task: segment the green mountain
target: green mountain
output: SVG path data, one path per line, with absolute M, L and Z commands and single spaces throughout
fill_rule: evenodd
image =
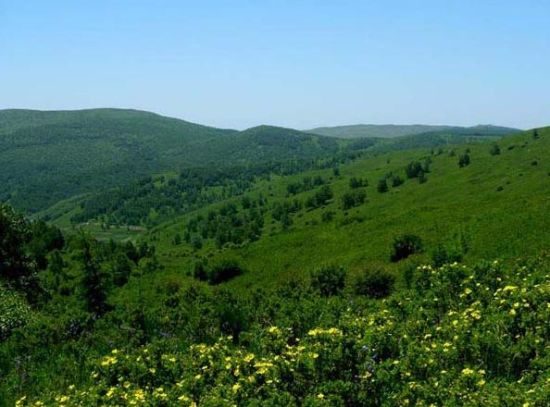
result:
M 327 127 L 321 127 L 309 130 L 308 132 L 325 136 L 341 138 L 361 138 L 366 137 L 387 138 L 391 138 L 416 135 L 428 133 L 451 134 L 478 135 L 488 135 L 501 136 L 519 132 L 520 130 L 512 128 L 488 125 L 480 125 L 472 127 L 433 125 L 383 125 L 359 124 L 354 125 Z
M 124 185 L 133 180 L 158 172 L 175 171 L 191 167 L 223 166 L 285 159 L 312 158 L 334 153 L 338 148 L 338 143 L 334 140 L 290 130 L 264 126 L 242 132 L 214 128 L 195 124 L 142 111 L 113 109 L 91 109 L 93 110 L 48 112 L 23 110 L 0 110 L 0 161 L 2 168 L 0 175 L 0 200 L 8 201 L 17 207 L 31 212 L 49 207 L 59 201 L 79 194 L 94 192 L 118 185 Z
M 3 170 L 0 174 L 0 201 L 6 201 L 29 213 L 45 210 L 67 199 L 99 193 L 115 187 L 127 186 L 140 179 L 155 174 L 180 171 L 191 168 L 250 167 L 274 162 L 305 161 L 328 157 L 343 151 L 357 151 L 375 147 L 378 152 L 420 147 L 431 147 L 473 141 L 478 138 L 500 136 L 509 130 L 490 126 L 463 129 L 451 127 L 442 130 L 410 136 L 403 136 L 390 139 L 376 138 L 356 140 L 344 140 L 301 131 L 270 126 L 260 126 L 242 131 L 213 128 L 137 110 L 110 109 L 96 109 L 73 111 L 12 110 L 0 110 L 0 161 Z M 416 126 L 415 131 L 427 130 L 427 127 Z
M 64 200 L 49 208 L 56 224 L 64 227 L 63 235 L 54 225 L 26 219 L 0 204 L 0 405 L 237 405 L 310 406 L 448 405 L 546 405 L 550 367 L 549 286 L 550 127 L 504 137 L 471 136 L 472 143 L 431 145 L 432 132 L 421 147 L 403 149 L 411 141 L 406 137 L 395 146 L 379 144 L 355 145 L 284 129 L 261 127 L 219 136 L 227 149 L 242 142 L 255 147 L 241 156 L 238 148 L 227 150 L 241 165 L 187 168 L 157 173 L 122 186 Z M 206 158 L 220 155 L 218 144 Z

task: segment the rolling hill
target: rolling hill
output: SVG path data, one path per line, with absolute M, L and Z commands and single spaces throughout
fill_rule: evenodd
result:
M 455 405 L 543 405 L 548 395 L 549 285 L 550 127 L 493 140 L 406 149 L 377 150 L 378 144 L 313 160 L 211 168 L 195 168 L 161 173 L 123 187 L 58 202 L 59 224 L 81 214 L 85 222 L 66 227 L 64 236 L 50 224 L 26 221 L 4 205 L 0 206 L 0 225 L 8 231 L 0 270 L 10 270 L 12 257 L 22 278 L 7 273 L 0 281 L 0 405 L 83 405 L 141 403 L 156 405 L 262 405 L 384 405 L 384 400 L 395 400 L 398 405 L 444 405 L 451 399 Z M 339 143 L 285 129 L 261 128 L 219 136 L 238 144 L 241 138 L 256 149 L 241 158 L 273 156 L 282 146 L 300 157 L 340 147 Z
M 353 125 L 327 127 L 320 127 L 308 130 L 308 132 L 330 137 L 345 138 L 362 138 L 366 137 L 387 138 L 391 138 L 416 135 L 428 133 L 451 134 L 478 135 L 486 135 L 501 136 L 519 132 L 520 130 L 512 128 L 488 125 L 481 125 L 470 127 L 451 126 L 439 125 L 422 125 L 418 124 L 412 125 L 386 125 L 359 124 Z
M 246 269 L 255 271 L 241 277 L 243 281 L 268 283 L 286 276 L 296 276 L 314 264 L 338 263 L 353 269 L 362 269 L 367 264 L 387 263 L 392 240 L 402 232 L 420 235 L 426 244 L 426 253 L 430 253 L 440 245 L 458 246 L 461 240 L 467 240 L 468 250 L 464 255 L 472 259 L 515 256 L 544 249 L 548 244 L 550 225 L 544 209 L 550 207 L 549 166 L 550 128 L 540 130 L 541 138 L 534 140 L 530 132 L 503 138 L 498 142 L 499 154 L 491 155 L 491 148 L 496 144 L 481 143 L 445 147 L 439 151 L 415 149 L 372 155 L 367 154 L 338 167 L 338 175 L 334 175 L 332 168 L 312 170 L 259 182 L 243 195 L 252 201 L 265 196 L 268 203 L 258 209 L 263 216 L 261 237 L 250 240 L 240 238 L 220 247 L 215 236 L 206 237 L 201 248 L 195 251 L 191 244 L 173 245 L 175 234 L 183 236 L 196 219 L 206 219 L 229 203 L 235 204 L 238 212 L 245 220 L 250 209 L 241 208 L 241 196 L 209 205 L 153 229 L 150 235 L 158 245 L 161 258 L 180 272 L 198 259 L 232 256 L 238 259 Z M 427 181 L 419 182 L 418 178 L 408 178 L 405 169 L 410 162 L 429 163 L 429 170 L 425 174 Z M 323 204 L 308 206 L 308 201 L 327 184 L 334 195 Z M 289 193 L 289 185 L 296 185 L 319 176 L 325 181 L 321 186 L 298 189 L 298 193 Z M 365 193 L 365 201 L 344 209 L 343 197 L 361 190 Z M 351 178 L 368 179 L 368 185 L 355 189 L 350 187 Z M 458 164 L 459 157 L 469 150 L 470 164 L 462 168 Z M 380 179 L 387 179 L 389 191 L 381 194 L 377 190 Z M 239 221 L 223 214 L 217 227 Z M 395 177 L 404 183 L 392 187 Z
M 59 201 L 79 194 L 95 192 L 115 186 L 127 184 L 131 181 L 155 173 L 192 167 L 224 166 L 273 160 L 311 158 L 332 154 L 339 148 L 335 140 L 291 130 L 265 126 L 241 132 L 208 127 L 143 111 L 112 109 L 92 109 L 79 111 L 53 111 L 5 110 L 0 112 L 0 162 L 2 166 L 0 177 L 0 200 L 9 202 L 19 208 L 32 212 L 51 206 Z

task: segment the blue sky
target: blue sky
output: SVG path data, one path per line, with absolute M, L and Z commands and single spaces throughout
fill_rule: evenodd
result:
M 489 123 L 528 128 L 550 124 L 550 0 L 494 1 L 487 0 L 405 1 L 270 1 L 142 1 L 104 0 L 84 1 L 30 1 L 0 0 L 0 108 L 72 109 L 94 107 L 126 107 L 142 109 L 220 127 L 244 128 L 264 123 L 299 128 L 358 123 L 418 123 L 470 125 Z

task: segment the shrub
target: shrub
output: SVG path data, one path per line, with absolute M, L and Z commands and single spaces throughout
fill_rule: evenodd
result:
M 427 180 L 427 178 L 424 172 L 422 170 L 418 175 L 418 180 L 420 184 L 422 184 L 426 182 Z
M 199 280 L 204 281 L 208 280 L 208 274 L 207 269 L 205 265 L 202 261 L 199 261 L 195 263 L 193 271 L 193 276 L 194 278 Z
M 413 161 L 409 163 L 408 163 L 406 167 L 405 168 L 405 172 L 408 178 L 415 178 L 419 176 L 420 172 L 422 172 L 423 168 L 421 163 L 417 161 Z
M 490 154 L 493 155 L 500 155 L 501 151 L 499 145 L 495 143 L 496 144 L 493 144 L 490 150 Z
M 462 168 L 469 165 L 471 160 L 469 155 L 466 151 L 465 153 L 460 155 L 459 158 L 458 164 L 460 168 Z
M 333 198 L 333 194 L 332 190 L 329 185 L 324 185 L 320 190 L 306 200 L 306 207 L 313 209 L 318 208 L 325 205 Z
M 388 187 L 387 182 L 385 178 L 381 178 L 383 179 L 380 179 L 377 185 L 377 191 L 380 193 L 384 193 L 388 191 Z
M 423 248 L 422 242 L 421 238 L 415 235 L 409 234 L 405 234 L 395 239 L 393 245 L 393 251 L 391 255 L 391 261 L 396 262 L 406 258 L 413 254 L 421 252 Z
M 326 223 L 327 223 L 333 220 L 335 213 L 334 211 L 330 211 L 330 210 L 322 213 L 321 218 L 322 221 Z
M 346 272 L 342 267 L 330 266 L 326 266 L 314 270 L 311 274 L 311 286 L 323 296 L 330 296 L 338 294 L 344 287 L 345 282 Z
M 363 295 L 372 298 L 382 298 L 387 296 L 391 293 L 395 280 L 394 275 L 385 269 L 381 268 L 375 268 L 377 269 L 366 270 L 356 277 L 353 286 L 354 292 L 358 295 Z
M 399 176 L 397 175 L 392 177 L 392 187 L 397 187 L 403 184 L 404 183 L 403 179 Z
M 342 198 L 342 208 L 345 210 L 358 206 L 364 203 L 366 198 L 366 193 L 362 190 L 357 191 L 351 191 L 344 194 Z
M 352 177 L 350 180 L 349 184 L 350 188 L 354 189 L 368 186 L 368 182 L 367 179 Z
M 209 284 L 213 285 L 217 285 L 230 280 L 242 274 L 244 271 L 240 265 L 236 261 L 232 260 L 223 260 L 213 266 L 207 273 L 207 277 Z
M 450 248 L 440 244 L 436 248 L 431 255 L 434 266 L 439 267 L 443 265 L 462 261 L 462 253 L 456 248 L 452 247 Z

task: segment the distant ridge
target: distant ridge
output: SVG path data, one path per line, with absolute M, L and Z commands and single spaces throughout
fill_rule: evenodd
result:
M 333 154 L 338 150 L 340 140 L 272 126 L 260 126 L 242 131 L 215 128 L 140 110 L 100 108 L 68 111 L 47 111 L 16 109 L 0 110 L 0 201 L 8 201 L 19 208 L 32 212 L 53 204 L 61 199 L 128 183 L 133 180 L 166 171 L 177 171 L 192 167 L 219 167 L 262 163 L 269 161 L 296 159 L 312 159 Z
M 491 125 L 479 125 L 471 127 L 440 125 L 424 125 L 420 124 L 406 125 L 395 125 L 391 124 L 385 125 L 363 124 L 350 125 L 327 127 L 320 127 L 304 131 L 325 136 L 343 138 L 363 138 L 367 137 L 382 138 L 391 138 L 437 132 L 447 132 L 474 134 L 477 132 L 483 132 L 484 134 L 501 135 L 516 133 L 522 130 L 518 129 Z

